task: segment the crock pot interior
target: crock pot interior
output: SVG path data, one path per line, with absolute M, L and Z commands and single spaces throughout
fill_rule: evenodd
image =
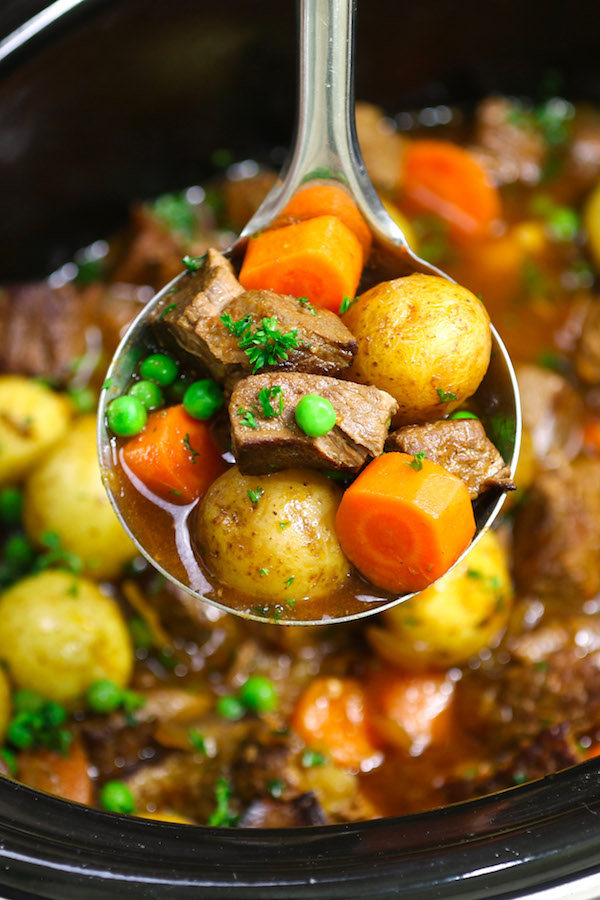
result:
M 109 232 L 123 220 L 129 202 L 202 181 L 212 174 L 211 157 L 215 149 L 228 148 L 234 157 L 277 161 L 290 139 L 295 77 L 293 4 L 265 0 L 257 5 L 238 0 L 219 5 L 200 0 L 86 0 L 5 59 L 0 66 L 0 195 L 4 212 L 0 219 L 0 280 L 40 277 L 67 260 L 78 247 Z M 257 897 L 353 897 L 468 898 L 522 896 L 529 891 L 595 873 L 600 853 L 598 763 L 593 762 L 491 798 L 410 817 L 337 827 L 268 832 L 179 827 L 116 817 L 63 802 L 0 778 L 0 887 L 5 897 L 79 898 L 130 897 L 184 898 Z M 583 2 L 567 15 L 564 4 L 495 0 L 484 7 L 473 1 L 425 0 L 409 5 L 378 0 L 360 5 L 358 24 L 357 97 L 379 103 L 389 112 L 448 102 L 468 104 L 492 90 L 536 96 L 546 78 L 557 76 L 558 89 L 570 98 L 600 101 L 600 68 L 597 57 L 598 7 Z M 42 4 L 11 2 L 0 13 L 1 37 Z

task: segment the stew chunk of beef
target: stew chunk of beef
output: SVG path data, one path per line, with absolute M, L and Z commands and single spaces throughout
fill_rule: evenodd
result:
M 369 456 L 378 456 L 382 452 L 390 421 L 397 408 L 396 402 L 389 394 L 376 388 L 323 376 L 282 372 L 250 376 L 239 383 L 232 395 L 229 409 L 232 428 L 232 448 L 240 469 L 244 474 L 262 474 L 291 467 L 309 467 L 354 472 L 360 469 Z M 337 415 L 336 424 L 328 434 L 320 437 L 310 437 L 299 428 L 295 420 L 295 409 L 301 398 L 309 394 L 323 396 L 331 402 Z
M 389 435 L 385 446 L 388 451 L 400 451 L 414 455 L 419 452 L 425 452 L 426 458 L 437 463 L 462 480 L 466 485 L 472 500 L 491 487 L 498 487 L 504 490 L 512 490 L 514 486 L 511 480 L 509 467 L 505 464 L 497 449 L 487 437 L 481 421 L 474 419 L 446 420 L 422 425 L 405 426 Z
M 252 364 L 244 350 L 238 347 L 243 330 L 257 331 L 265 319 L 276 319 L 276 328 L 281 334 L 294 333 L 296 346 L 287 349 L 287 355 L 265 369 L 284 369 L 328 375 L 333 375 L 350 364 L 357 348 L 354 337 L 337 316 L 327 310 L 314 308 L 305 301 L 267 291 L 243 291 L 228 261 L 216 251 L 208 251 L 206 265 L 197 273 L 183 279 L 178 288 L 174 309 L 165 315 L 159 325 L 164 324 L 179 347 L 204 365 L 214 378 L 230 386 L 252 371 Z M 222 320 L 226 314 L 228 325 Z

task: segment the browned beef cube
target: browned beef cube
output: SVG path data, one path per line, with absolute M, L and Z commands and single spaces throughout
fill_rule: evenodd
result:
M 471 499 L 475 499 L 479 494 L 492 487 L 499 487 L 505 490 L 513 489 L 509 468 L 504 462 L 497 449 L 487 437 L 481 422 L 475 419 L 445 420 L 422 425 L 405 426 L 390 434 L 386 442 L 386 450 L 406 452 L 413 455 L 419 452 L 425 452 L 426 458 L 440 465 L 461 479 L 467 486 Z
M 220 265 L 217 277 L 210 282 L 210 290 L 205 290 L 204 268 L 196 275 L 183 279 L 175 298 L 176 308 L 163 319 L 179 346 L 204 364 L 213 377 L 231 387 L 241 378 L 251 373 L 253 365 L 244 351 L 239 348 L 240 337 L 228 329 L 220 317 L 226 312 L 233 323 L 248 317 L 248 324 L 252 331 L 261 326 L 263 319 L 275 317 L 279 331 L 285 333 L 295 330 L 298 347 L 288 350 L 288 355 L 273 365 L 265 366 L 266 371 L 285 369 L 329 375 L 336 374 L 351 363 L 358 346 L 352 334 L 335 314 L 327 310 L 314 308 L 305 301 L 267 291 L 243 291 L 230 270 Z M 211 257 L 207 256 L 209 267 Z
M 397 409 L 396 401 L 387 393 L 376 388 L 328 377 L 298 373 L 272 373 L 248 377 L 238 384 L 232 395 L 229 408 L 232 430 L 232 448 L 240 469 L 244 474 L 261 474 L 292 467 L 305 467 L 353 472 L 359 471 L 369 456 L 381 455 L 391 418 Z M 295 420 L 295 410 L 299 401 L 308 394 L 323 396 L 331 402 L 337 414 L 336 426 L 327 434 L 320 437 L 310 437 L 299 428 Z M 265 416 L 260 397 L 265 397 L 267 391 L 271 392 L 269 401 L 275 415 Z

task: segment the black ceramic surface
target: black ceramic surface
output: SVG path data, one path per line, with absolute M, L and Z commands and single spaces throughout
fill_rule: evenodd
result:
M 107 233 L 124 218 L 129 201 L 200 182 L 210 173 L 213 150 L 226 147 L 238 158 L 268 159 L 272 149 L 289 143 L 294 99 L 294 0 L 210 4 L 204 0 L 84 0 L 0 61 L 0 279 L 40 277 L 67 260 L 76 248 Z M 416 900 L 522 897 L 534 890 L 562 885 L 557 896 L 573 896 L 567 885 L 600 873 L 600 780 L 597 760 L 494 797 L 414 816 L 345 826 L 281 831 L 253 831 L 185 827 L 118 817 L 64 802 L 0 778 L 0 893 L 2 897 L 95 900 L 107 898 L 333 898 L 401 897 Z M 360 4 L 357 40 L 357 97 L 378 102 L 390 112 L 447 102 L 468 104 L 492 90 L 534 96 L 551 77 L 569 98 L 600 101 L 600 10 L 596 4 L 492 0 L 484 6 L 474 0 L 421 0 L 413 4 L 367 0 Z M 44 7 L 34 0 L 6 0 L 0 9 L 0 39 Z

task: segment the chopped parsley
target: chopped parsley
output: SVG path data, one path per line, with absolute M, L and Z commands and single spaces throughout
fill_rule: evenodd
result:
M 298 333 L 297 327 L 287 332 L 281 332 L 277 327 L 278 321 L 276 316 L 264 317 L 260 326 L 253 331 L 247 330 L 240 339 L 239 346 L 246 354 L 252 366 L 253 374 L 268 365 L 274 365 L 281 361 L 289 358 L 289 351 L 299 346 Z
M 256 490 L 248 489 L 248 495 L 252 503 L 257 504 L 260 498 L 264 494 L 264 490 L 260 485 Z
M 288 578 L 288 579 L 284 581 L 286 588 L 289 588 L 292 584 L 294 580 L 295 576 L 293 575 Z
M 260 568 L 259 571 L 259 576 L 262 577 L 263 577 L 269 573 L 269 569 L 267 568 Z
M 411 462 L 407 462 L 406 465 L 416 471 L 420 471 L 423 466 L 423 461 L 426 456 L 425 451 L 419 451 L 414 454 L 413 460 Z
M 316 312 L 313 305 L 309 301 L 307 297 L 299 297 L 298 300 L 299 304 L 304 308 L 311 314 L 316 317 Z
M 197 271 L 201 269 L 205 261 L 206 253 L 201 256 L 197 257 L 191 257 L 187 255 L 182 258 L 182 261 L 188 272 L 192 273 Z
M 285 602 L 287 606 L 293 607 L 295 604 L 296 600 L 291 598 L 287 598 Z
M 239 817 L 230 810 L 229 803 L 231 798 L 232 790 L 230 782 L 225 778 L 221 776 L 217 780 L 215 787 L 215 797 L 216 805 L 215 809 L 208 819 L 208 825 L 214 827 L 232 827 L 237 824 Z
M 446 392 L 443 388 L 439 387 L 436 390 L 441 403 L 444 403 L 457 400 L 457 396 L 452 392 Z
M 195 728 L 191 728 L 188 734 L 189 743 L 193 750 L 204 755 L 207 755 L 207 751 L 205 737 Z
M 236 321 L 234 321 L 229 313 L 225 313 L 220 316 L 220 319 L 224 326 L 236 337 L 240 337 L 251 327 L 251 318 L 250 313 Z
M 151 206 L 151 210 L 156 219 L 164 225 L 171 231 L 179 233 L 188 238 L 192 238 L 196 227 L 196 216 L 192 206 L 182 194 L 166 194 L 159 197 Z
M 189 433 L 186 434 L 183 440 L 183 444 L 186 449 L 190 454 L 192 463 L 196 465 L 197 458 L 201 454 L 191 446 Z
M 309 749 L 306 749 L 303 753 L 301 759 L 301 765 L 305 768 L 310 768 L 322 766 L 324 765 L 326 761 L 324 756 L 321 752 Z
M 283 531 L 288 527 L 292 524 L 288 521 L 282 521 L 278 522 L 279 531 Z
M 348 311 L 353 304 L 358 300 L 358 297 L 351 298 L 344 296 L 343 300 L 339 308 L 339 314 L 341 315 Z
M 158 318 L 160 322 L 162 320 L 171 312 L 171 311 L 175 309 L 177 305 L 176 303 L 171 303 L 173 304 L 169 304 L 160 314 Z
M 283 410 L 283 392 L 281 386 L 277 385 L 271 388 L 263 387 L 258 394 L 258 401 L 261 407 L 264 418 L 274 418 L 281 414 Z M 274 408 L 272 402 L 279 396 L 278 409 Z
M 267 791 L 273 798 L 277 799 L 281 797 L 284 791 L 285 786 L 283 782 L 279 779 L 270 779 L 267 783 Z
M 241 424 L 246 427 L 253 429 L 257 429 L 258 425 L 254 413 L 249 410 L 243 408 L 239 408 L 237 415 L 241 417 Z
M 101 390 L 108 390 L 112 384 L 114 378 L 110 377 L 104 381 Z

